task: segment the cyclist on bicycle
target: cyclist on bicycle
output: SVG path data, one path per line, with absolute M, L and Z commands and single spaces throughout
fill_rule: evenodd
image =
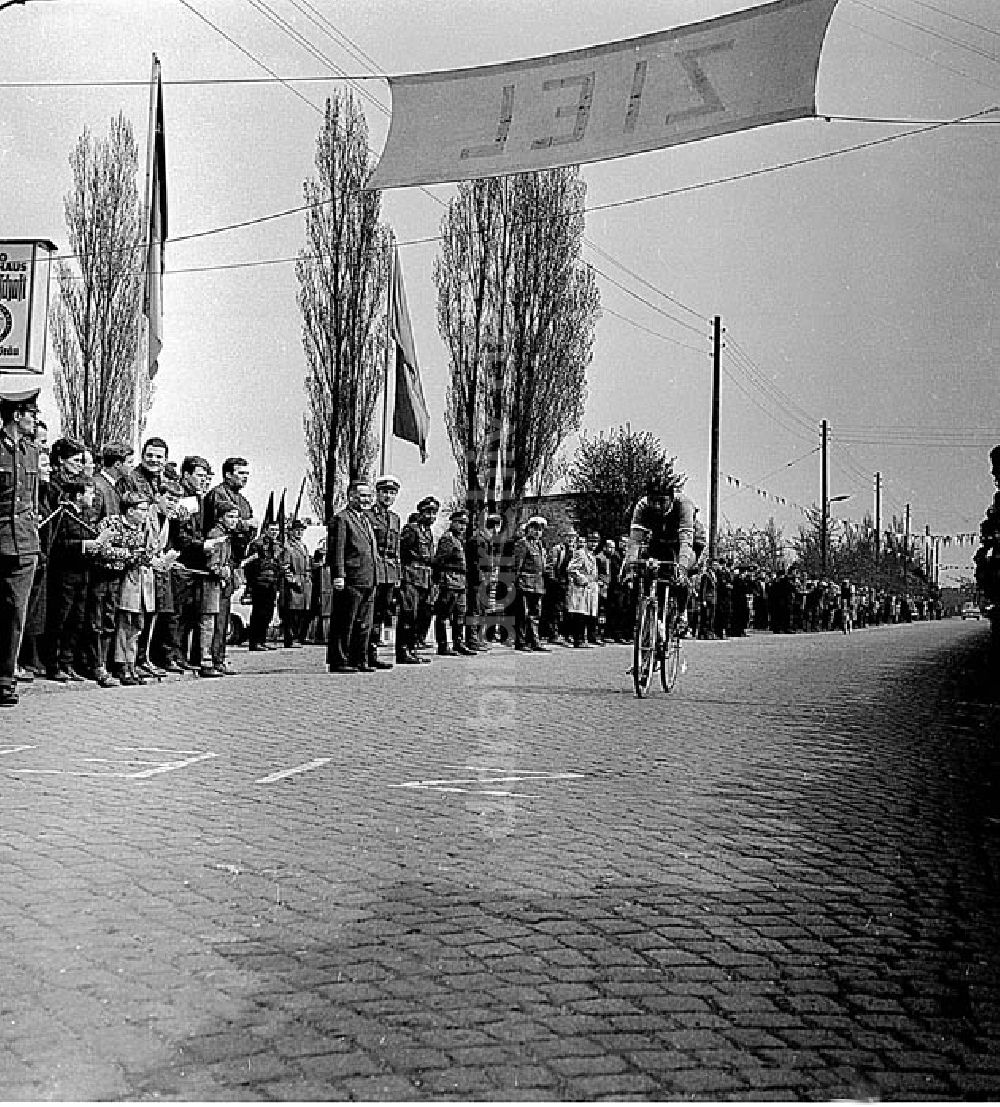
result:
M 649 558 L 677 565 L 677 570 L 673 585 L 679 611 L 681 615 L 680 628 L 683 632 L 687 627 L 686 612 L 689 591 L 687 573 L 696 561 L 694 549 L 695 529 L 695 508 L 692 501 L 680 493 L 677 484 L 665 476 L 654 476 L 647 482 L 646 493 L 636 504 L 632 514 L 627 562 L 632 565 L 639 561 Z

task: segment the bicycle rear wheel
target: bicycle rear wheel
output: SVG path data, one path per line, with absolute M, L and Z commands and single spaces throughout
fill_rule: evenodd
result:
M 634 633 L 632 674 L 635 693 L 638 698 L 642 698 L 648 694 L 652 681 L 657 636 L 656 623 L 656 603 L 647 598 L 640 598 Z
M 681 669 L 681 642 L 677 627 L 678 615 L 675 601 L 671 598 L 668 602 L 667 615 L 665 621 L 665 636 L 662 646 L 662 659 L 660 667 L 661 685 L 664 691 L 668 693 L 672 691 L 676 684 Z

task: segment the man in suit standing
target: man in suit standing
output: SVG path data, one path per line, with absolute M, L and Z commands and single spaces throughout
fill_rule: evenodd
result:
M 328 524 L 327 563 L 330 567 L 332 590 L 331 622 L 327 650 L 327 661 L 330 673 L 377 671 L 368 662 L 368 643 L 373 621 L 373 606 L 378 552 L 374 533 L 367 515 L 376 500 L 371 484 L 359 480 L 351 483 L 348 492 L 348 505 L 332 517 Z

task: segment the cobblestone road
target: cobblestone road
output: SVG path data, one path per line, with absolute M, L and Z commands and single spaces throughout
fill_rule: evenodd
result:
M 323 675 L 319 649 L 235 656 L 242 675 L 209 683 L 188 678 L 142 689 L 32 687 L 0 721 L 3 984 L 0 990 L 0 1099 L 840 1098 L 1000 1098 L 999 706 L 983 674 L 987 628 L 955 621 L 834 634 L 687 644 L 688 669 L 675 695 L 632 698 L 624 646 L 526 657 L 507 651 L 371 676 Z

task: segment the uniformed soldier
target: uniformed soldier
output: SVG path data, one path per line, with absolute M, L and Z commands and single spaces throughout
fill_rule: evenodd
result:
M 489 613 L 490 601 L 489 594 L 495 566 L 494 550 L 496 535 L 502 520 L 497 514 L 479 515 L 483 523 L 475 527 L 466 542 L 467 590 L 467 619 L 465 643 L 471 649 L 487 652 L 491 649 L 485 639 L 485 623 Z
M 545 590 L 544 576 L 546 565 L 546 553 L 541 537 L 548 522 L 541 516 L 533 516 L 526 522 L 524 535 L 514 545 L 514 574 L 516 594 L 515 607 L 515 648 L 521 652 L 548 652 L 548 648 L 541 644 L 539 636 L 539 623 L 542 601 Z
M 451 512 L 449 529 L 440 537 L 434 559 L 434 577 L 439 589 L 435 605 L 435 634 L 438 654 L 444 656 L 460 655 L 474 657 L 478 652 L 465 645 L 464 630 L 467 607 L 466 598 L 466 562 L 464 538 L 469 519 L 468 511 L 461 509 Z M 450 623 L 452 643 L 449 647 L 447 630 Z
M 430 604 L 434 550 L 434 540 L 431 527 L 441 504 L 434 496 L 427 496 L 417 503 L 416 517 L 411 517 L 400 533 L 400 607 L 396 651 L 397 664 L 414 664 L 427 663 L 428 659 L 418 656 L 416 650 L 420 636 L 419 628 L 425 620 Z
M 0 399 L 0 575 L 0 706 L 15 706 L 19 699 L 16 684 L 17 659 L 23 631 L 26 611 L 39 550 L 38 486 L 39 482 L 38 452 L 34 440 L 38 410 L 36 402 L 39 388 L 6 395 Z
M 367 514 L 375 536 L 378 553 L 376 564 L 376 583 L 374 605 L 373 627 L 369 642 L 369 664 L 377 668 L 389 668 L 388 664 L 378 660 L 378 647 L 391 624 L 396 594 L 400 584 L 400 517 L 391 509 L 400 488 L 399 481 L 392 475 L 384 474 L 375 481 L 376 502 Z

